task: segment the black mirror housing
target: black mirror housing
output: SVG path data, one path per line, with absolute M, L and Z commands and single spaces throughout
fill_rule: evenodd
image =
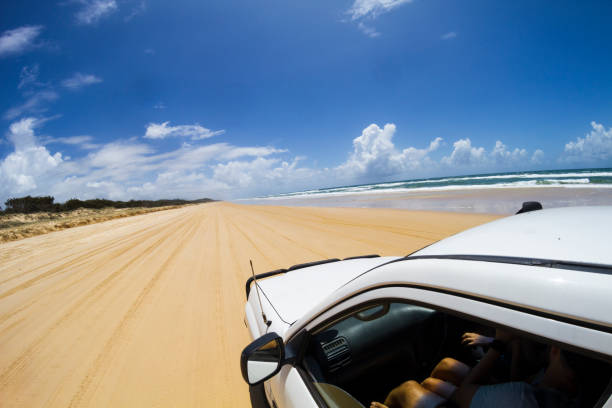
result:
M 243 378 L 249 385 L 254 386 L 272 377 L 278 373 L 285 361 L 285 348 L 282 338 L 276 333 L 272 332 L 266 334 L 255 340 L 242 351 L 241 358 L 241 370 Z

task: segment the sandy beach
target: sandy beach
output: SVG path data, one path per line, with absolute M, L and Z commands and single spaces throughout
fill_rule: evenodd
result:
M 330 207 L 391 208 L 398 209 L 482 213 L 506 215 L 513 214 L 518 210 L 524 201 L 538 201 L 546 208 L 574 206 L 612 205 L 612 188 L 577 187 L 569 188 L 559 187 L 513 188 L 504 187 L 500 188 L 483 187 L 481 188 L 460 188 L 455 190 L 435 189 L 414 189 L 410 191 L 396 191 L 329 194 L 300 195 L 289 197 L 277 197 L 239 200 L 240 203 L 249 204 Z
M 250 206 L 225 203 L 213 203 L 147 214 L 64 230 L 0 245 L 0 406 L 5 407 L 168 407 L 248 407 L 248 389 L 240 377 L 239 354 L 250 339 L 243 322 L 244 283 L 250 273 L 248 262 L 251 258 L 258 273 L 306 261 L 373 253 L 384 255 L 405 255 L 432 242 L 470 227 L 497 218 L 493 215 L 422 212 L 388 209 L 328 208 Z

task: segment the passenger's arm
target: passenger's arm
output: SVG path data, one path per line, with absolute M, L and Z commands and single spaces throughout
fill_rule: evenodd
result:
M 452 395 L 452 400 L 462 408 L 468 408 L 474 395 L 482 383 L 486 383 L 490 376 L 494 368 L 496 362 L 501 354 L 501 350 L 498 350 L 498 347 L 490 347 L 487 353 L 480 361 L 470 372 L 466 377 L 457 391 Z M 511 335 L 501 330 L 497 330 L 495 340 L 506 344 L 513 339 Z

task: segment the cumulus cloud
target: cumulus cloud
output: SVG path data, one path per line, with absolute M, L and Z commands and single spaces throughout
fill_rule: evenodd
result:
M 453 150 L 450 155 L 443 157 L 442 162 L 450 166 L 457 166 L 462 167 L 483 165 L 487 158 L 484 147 L 473 147 L 469 138 L 461 139 L 453 143 Z
M 62 81 L 62 86 L 68 89 L 73 90 L 77 90 L 82 88 L 86 86 L 102 82 L 102 79 L 94 75 L 90 74 L 84 74 L 76 72 L 73 76 Z
M 441 36 L 441 39 L 444 40 L 448 40 L 453 39 L 457 37 L 457 34 L 454 32 L 449 32 Z
M 43 26 L 25 26 L 14 29 L 5 31 L 0 37 L 0 58 L 9 55 L 22 53 L 35 46 L 34 41 L 39 35 L 43 28 Z
M 82 6 L 75 16 L 78 23 L 86 25 L 93 24 L 97 22 L 101 19 L 108 16 L 118 10 L 118 6 L 116 0 L 80 0 L 79 2 Z
M 421 149 L 409 147 L 400 151 L 395 146 L 392 140 L 397 128 L 394 124 L 387 124 L 381 129 L 377 124 L 371 124 L 362 131 L 361 135 L 353 140 L 353 150 L 348 160 L 335 169 L 341 177 L 372 179 L 382 179 L 396 175 L 405 175 L 408 171 L 420 169 L 432 161 L 427 154 L 437 150 L 443 140 L 439 137 L 433 140 L 428 147 Z
M 115 141 L 98 145 L 90 135 L 40 138 L 33 131 L 44 122 L 30 117 L 12 123 L 5 137 L 15 149 L 0 162 L 0 201 L 18 194 L 53 195 L 59 202 L 76 196 L 82 198 L 107 197 L 113 199 L 181 197 L 194 198 L 207 196 L 217 198 L 236 198 L 301 190 L 329 185 L 383 181 L 461 172 L 470 169 L 498 171 L 506 167 L 516 170 L 540 162 L 545 154 L 539 149 L 530 154 L 526 149 L 508 147 L 499 140 L 489 149 L 473 145 L 471 140 L 467 138 L 455 141 L 443 157 L 443 139 L 437 137 L 424 146 L 400 148 L 394 142 L 396 126 L 390 122 L 382 127 L 375 124 L 369 125 L 354 139 L 347 160 L 336 167 L 321 169 L 307 167 L 301 157 L 286 158 L 288 151 L 272 146 L 235 146 L 228 143 L 200 144 L 184 143 L 174 150 L 161 151 L 146 139 Z M 161 123 L 158 138 L 177 136 L 198 138 L 210 131 Z M 52 154 L 45 146 L 69 146 L 88 149 L 77 158 L 70 158 L 59 152 Z M 594 133 L 611 133 L 602 128 L 594 127 Z
M 530 160 L 532 164 L 537 165 L 541 164 L 543 161 L 544 156 L 544 152 L 540 149 L 536 149 L 532 155 Z
M 224 186 L 228 189 L 240 189 L 239 193 L 241 197 L 247 197 L 263 193 L 262 186 L 266 186 L 266 193 L 271 193 L 294 190 L 299 187 L 322 181 L 321 177 L 324 172 L 304 167 L 298 167 L 301 157 L 296 157 L 290 162 L 284 161 L 274 158 L 258 157 L 252 160 L 234 161 L 216 164 L 213 168 L 213 180 L 220 186 Z
M 583 137 L 579 137 L 574 141 L 570 141 L 565 146 L 564 153 L 561 157 L 559 161 L 571 163 L 579 163 L 588 164 L 599 163 L 612 160 L 612 128 L 608 128 L 607 132 L 603 125 L 593 121 L 591 124 L 592 130 Z
M 530 164 L 539 164 L 544 154 L 542 150 L 538 149 L 530 157 L 528 151 L 523 148 L 519 148 L 509 149 L 502 141 L 497 140 L 493 148 L 489 151 L 484 147 L 473 146 L 469 138 L 457 140 L 453 144 L 453 149 L 449 156 L 444 156 L 441 160 L 441 164 L 454 169 L 472 169 L 498 171 L 502 169 L 508 169 L 510 170 L 520 168 Z
M 492 158 L 495 163 L 503 166 L 512 165 L 518 163 L 527 159 L 527 151 L 524 149 L 515 148 L 514 150 L 508 150 L 505 144 L 498 140 L 495 145 L 491 153 Z
M 6 138 L 14 145 L 14 151 L 4 158 L 0 163 L 0 196 L 3 200 L 14 194 L 22 194 L 34 190 L 47 179 L 53 175 L 53 171 L 63 162 L 61 153 L 51 154 L 46 148 L 38 143 L 34 130 L 38 124 L 36 119 L 30 117 L 11 124 Z
M 218 135 L 224 134 L 226 130 L 221 130 L 213 131 L 203 127 L 198 124 L 192 125 L 169 126 L 169 120 L 160 124 L 153 123 L 149 123 L 146 128 L 146 132 L 143 138 L 152 139 L 163 139 L 169 137 L 188 137 L 192 140 L 199 140 L 212 137 Z
M 7 140 L 14 148 L 12 152 L 0 161 L 0 202 L 14 195 L 53 195 L 59 202 L 73 197 L 86 198 L 105 197 L 115 199 L 180 197 L 189 198 L 205 197 L 226 198 L 242 197 L 267 191 L 290 190 L 313 181 L 313 173 L 298 166 L 299 158 L 287 161 L 281 159 L 278 155 L 287 151 L 270 146 L 236 146 L 226 143 L 195 145 L 184 143 L 177 149 L 164 152 L 147 143 L 134 140 L 115 141 L 96 145 L 94 139 L 87 135 L 64 137 L 38 137 L 34 130 L 46 121 L 29 117 L 12 123 L 6 135 Z M 71 158 L 60 153 L 51 154 L 46 146 L 75 147 L 88 150 L 79 157 Z

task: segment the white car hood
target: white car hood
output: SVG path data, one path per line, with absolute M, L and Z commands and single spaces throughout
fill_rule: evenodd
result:
M 289 324 L 294 322 L 340 287 L 361 274 L 375 267 L 399 258 L 400 257 L 379 257 L 377 258 L 363 258 L 329 263 L 296 270 L 258 281 L 262 295 L 268 300 L 282 320 Z

